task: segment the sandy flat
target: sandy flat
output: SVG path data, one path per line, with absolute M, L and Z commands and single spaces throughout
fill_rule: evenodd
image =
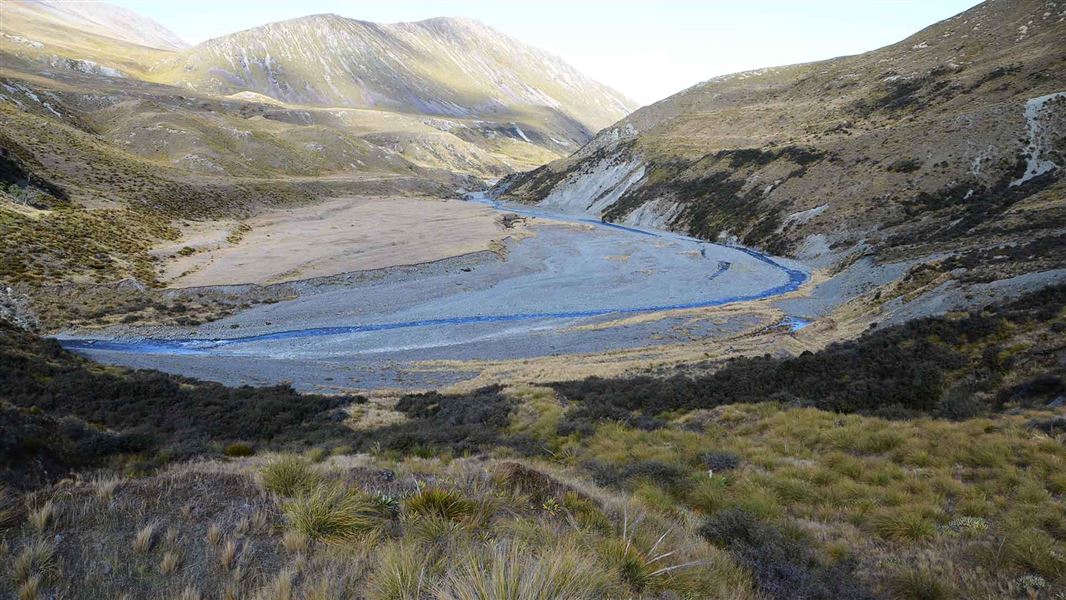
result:
M 500 223 L 499 213 L 485 206 L 456 200 L 423 199 L 406 197 L 357 197 L 337 199 L 299 208 L 268 211 L 243 222 L 251 227 L 235 245 L 226 241 L 227 234 L 238 225 L 234 222 L 196 223 L 184 229 L 182 240 L 156 249 L 156 254 L 167 256 L 163 277 L 169 287 L 189 287 L 246 283 L 266 284 L 331 275 L 353 271 L 419 263 L 489 249 L 492 242 L 510 234 Z M 174 254 L 185 245 L 197 251 L 187 257 Z

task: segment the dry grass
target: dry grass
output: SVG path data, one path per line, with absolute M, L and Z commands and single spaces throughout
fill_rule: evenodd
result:
M 57 510 L 52 500 L 47 500 L 38 507 L 32 508 L 28 511 L 28 520 L 36 530 L 43 532 L 55 522 Z
M 157 525 L 154 523 L 150 523 L 138 530 L 134 538 L 132 546 L 135 551 L 142 554 L 150 552 L 154 547 L 156 540 L 156 529 Z
M 164 553 L 159 566 L 160 573 L 166 576 L 170 576 L 177 572 L 181 564 L 182 559 L 181 554 L 175 551 L 168 551 Z
M 582 551 L 565 547 L 552 549 L 541 554 L 522 544 L 507 541 L 494 543 L 482 548 L 474 547 L 459 566 L 451 570 L 437 589 L 436 596 L 439 600 L 478 600 L 490 598 L 510 598 L 526 600 L 550 600 L 560 598 L 578 600 L 608 597 L 619 591 L 611 587 L 611 580 L 603 566 L 593 561 Z
M 41 586 L 41 579 L 39 575 L 34 575 L 21 583 L 18 587 L 18 600 L 38 600 Z
M 295 530 L 287 530 L 282 536 L 282 545 L 289 553 L 299 553 L 307 551 L 310 545 L 310 539 L 305 533 Z
M 207 529 L 205 536 L 206 541 L 212 546 L 217 546 L 222 542 L 223 534 L 221 529 L 218 524 L 212 523 Z
M 238 544 L 233 540 L 227 540 L 222 546 L 219 551 L 219 563 L 224 570 L 229 570 L 234 567 L 237 558 L 238 550 Z
M 40 539 L 36 539 L 25 545 L 18 554 L 11 565 L 11 577 L 15 584 L 20 586 L 35 579 L 34 590 L 44 580 L 55 574 L 58 568 L 55 547 L 53 543 Z
M 92 478 L 90 484 L 96 497 L 103 502 L 109 503 L 113 500 L 114 494 L 122 481 L 121 477 L 113 476 L 108 476 L 103 475 Z

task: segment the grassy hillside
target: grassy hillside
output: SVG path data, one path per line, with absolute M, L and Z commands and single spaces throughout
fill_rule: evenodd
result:
M 769 68 L 715 78 L 638 111 L 603 132 L 577 154 L 534 171 L 505 179 L 497 189 L 506 199 L 561 204 L 580 211 L 598 201 L 606 220 L 664 227 L 712 240 L 731 240 L 830 265 L 871 254 L 883 260 L 956 253 L 967 267 L 984 268 L 976 255 L 985 249 L 1027 248 L 984 274 L 996 277 L 1064 266 L 1051 249 L 1062 245 L 1061 230 L 1065 217 L 1063 172 L 1066 73 L 1060 40 L 1066 35 L 1060 7 L 1041 0 L 987 2 L 887 47 L 860 55 L 813 63 Z

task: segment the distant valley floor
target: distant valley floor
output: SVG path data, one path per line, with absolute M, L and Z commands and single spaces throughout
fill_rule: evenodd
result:
M 180 239 L 155 248 L 154 254 L 167 260 L 162 278 L 169 287 L 192 287 L 243 284 L 268 284 L 327 276 L 348 272 L 422 263 L 468 253 L 492 249 L 507 234 L 496 211 L 470 203 L 424 198 L 397 196 L 341 198 L 289 209 L 270 210 L 244 221 L 217 221 L 193 222 L 184 227 Z
M 245 308 L 225 318 L 193 327 L 129 325 L 62 336 L 65 345 L 104 362 L 159 369 L 233 384 L 261 385 L 291 380 L 299 389 L 335 391 L 354 389 L 423 388 L 486 380 L 500 365 L 574 356 L 600 362 L 629 353 L 622 364 L 640 363 L 668 348 L 704 344 L 775 328 L 787 315 L 762 300 L 793 293 L 809 280 L 810 270 L 792 261 L 767 257 L 747 249 L 716 245 L 662 232 L 620 228 L 588 219 L 519 207 L 491 207 L 474 202 L 403 199 L 337 200 L 296 210 L 270 212 L 249 222 L 250 228 L 189 231 L 176 246 L 202 240 L 201 249 L 172 251 L 171 273 L 182 267 L 189 272 L 171 280 L 171 285 L 293 282 L 268 286 L 236 286 L 237 290 L 285 289 L 279 300 Z M 566 369 L 551 368 L 556 377 Z

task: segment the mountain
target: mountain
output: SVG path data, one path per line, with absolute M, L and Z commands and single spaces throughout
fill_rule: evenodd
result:
M 635 105 L 558 60 L 469 19 L 444 19 L 380 25 L 325 14 L 277 23 L 219 38 L 177 53 L 181 41 L 155 23 L 102 3 L 77 13 L 63 3 L 15 2 L 0 25 L 1 102 L 22 112 L 69 125 L 121 151 L 133 153 L 135 163 L 147 158 L 182 172 L 208 176 L 304 177 L 358 173 L 418 175 L 449 173 L 494 178 L 566 155 L 590 139 L 599 128 L 625 115 Z M 9 115 L 12 145 L 19 145 L 18 134 L 33 128 L 16 122 L 27 114 Z M 28 139 L 26 145 L 41 146 L 37 160 L 50 153 L 48 140 Z M 64 153 L 81 141 L 56 140 Z
M 985 3 L 887 47 L 860 55 L 717 77 L 635 112 L 602 132 L 574 155 L 500 182 L 494 193 L 504 198 L 601 215 L 608 221 L 672 229 L 710 240 L 735 241 L 828 266 L 845 267 L 865 255 L 887 262 L 932 257 L 922 283 L 939 284 L 964 272 L 976 282 L 1065 267 L 1066 188 L 1063 182 L 1066 140 L 1066 6 L 1045 0 L 999 0 Z
M 153 20 L 121 7 L 102 2 L 65 2 L 57 0 L 14 0 L 5 4 L 5 19 L 37 20 L 42 26 L 48 23 L 58 24 L 93 34 L 109 37 L 125 42 L 162 50 L 181 50 L 189 47 L 178 36 Z
M 21 298 L 57 298 L 43 286 L 112 283 L 130 277 L 151 284 L 160 263 L 148 254 L 154 243 L 175 237 L 174 219 L 206 221 L 245 218 L 267 208 L 360 194 L 445 196 L 565 156 L 592 138 L 597 129 L 624 116 L 633 104 L 550 56 L 469 20 L 441 19 L 405 24 L 378 25 L 330 16 L 309 17 L 242 32 L 184 50 L 180 41 L 159 25 L 110 5 L 20 1 L 4 3 L 0 28 L 0 280 L 15 286 Z M 223 69 L 247 78 L 239 83 L 221 74 Z M 272 69 L 266 77 L 258 64 Z
M 466 118 L 529 118 L 532 126 L 543 130 L 542 120 L 558 124 L 571 137 L 600 130 L 637 107 L 615 91 L 589 79 L 559 59 L 498 32 L 475 20 L 456 18 L 439 18 L 411 23 L 378 24 L 330 15 L 316 15 L 262 26 L 212 40 L 185 51 L 155 69 L 158 80 L 220 95 L 249 91 L 294 104 L 372 108 L 402 112 Z

